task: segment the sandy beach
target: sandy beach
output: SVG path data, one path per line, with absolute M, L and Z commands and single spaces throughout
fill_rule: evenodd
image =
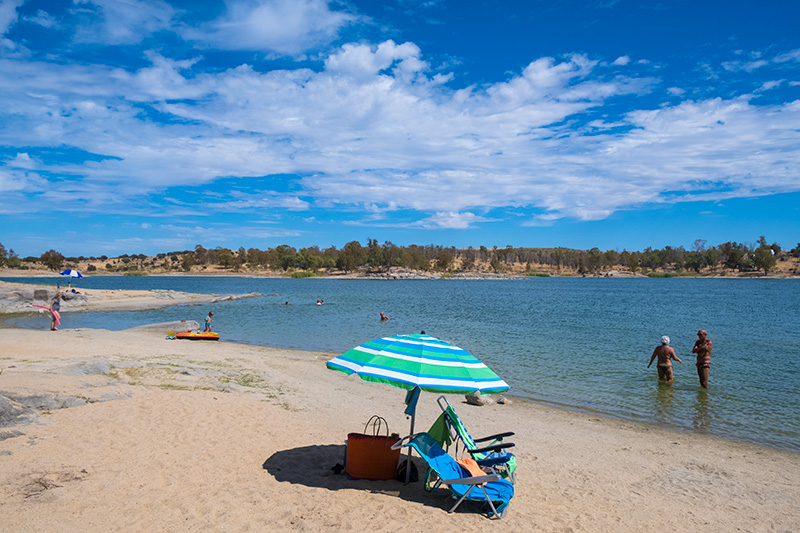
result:
M 515 496 L 504 519 L 492 521 L 479 514 L 479 507 L 465 504 L 449 515 L 450 495 L 443 489 L 429 495 L 419 483 L 359 481 L 332 473 L 331 467 L 342 462 L 347 432 L 360 432 L 372 414 L 385 417 L 391 430 L 406 435 L 410 423 L 403 414 L 405 391 L 325 369 L 327 355 L 229 343 L 168 340 L 161 332 L 66 329 L 56 332 L 8 328 L 0 330 L 0 399 L 16 413 L 0 427 L 0 522 L 2 531 L 274 531 L 365 530 L 388 531 L 450 530 L 533 531 L 800 531 L 800 454 L 552 408 L 517 400 L 510 405 L 468 406 L 462 396 L 447 396 L 474 434 L 512 430 L 519 464 Z M 434 393 L 423 393 L 418 406 L 417 429 L 427 430 L 438 414 Z M 94 305 L 102 306 L 100 294 L 95 296 Z

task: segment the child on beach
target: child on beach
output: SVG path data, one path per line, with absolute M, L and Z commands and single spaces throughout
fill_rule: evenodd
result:
M 669 336 L 662 336 L 660 345 L 656 347 L 651 357 L 648 367 L 649 369 L 655 357 L 658 357 L 657 367 L 659 380 L 661 381 L 670 382 L 674 379 L 671 360 L 673 359 L 681 363 L 683 362 L 676 355 L 674 349 L 669 346 L 670 340 Z
M 212 318 L 214 314 L 211 310 L 205 318 L 205 325 L 204 332 L 210 332 L 211 330 L 211 326 Z
M 51 324 L 51 331 L 57 331 L 60 320 L 59 321 L 59 317 L 61 296 L 58 292 L 51 301 L 50 309 L 52 317 Z

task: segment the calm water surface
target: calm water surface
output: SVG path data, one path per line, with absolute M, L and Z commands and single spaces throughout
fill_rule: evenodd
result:
M 66 314 L 63 326 L 118 330 L 149 323 L 185 319 L 201 320 L 210 307 L 215 311 L 214 330 L 226 341 L 339 353 L 379 336 L 425 332 L 471 351 L 511 384 L 510 394 L 553 405 L 623 419 L 662 423 L 676 428 L 800 451 L 800 404 L 798 400 L 800 341 L 800 280 L 540 278 L 513 280 L 440 280 L 404 281 L 201 277 L 132 277 L 100 276 L 77 280 L 77 288 L 157 289 L 220 294 L 258 292 L 264 297 L 200 306 L 179 306 L 156 311 Z M 675 384 L 659 385 L 655 366 L 645 368 L 660 337 L 668 334 L 682 364 L 675 363 Z M 700 327 L 708 329 L 714 347 L 708 392 L 699 387 L 691 348 Z M 15 320 L 19 326 L 47 329 L 50 322 L 40 315 Z M 48 280 L 9 278 L 5 281 L 42 283 Z M 377 317 L 382 310 L 392 319 L 382 324 Z M 324 299 L 325 305 L 315 306 L 316 299 Z

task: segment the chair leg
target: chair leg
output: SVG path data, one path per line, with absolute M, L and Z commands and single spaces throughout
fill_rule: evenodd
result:
M 480 487 L 486 498 L 487 503 L 488 503 L 493 515 L 498 515 L 496 508 L 495 507 L 488 495 L 485 489 L 486 488 Z M 502 519 L 502 515 L 499 515 L 501 517 Z
M 452 513 L 462 502 L 473 488 L 475 488 L 475 485 L 472 485 L 458 500 L 454 506 L 448 511 L 448 513 Z

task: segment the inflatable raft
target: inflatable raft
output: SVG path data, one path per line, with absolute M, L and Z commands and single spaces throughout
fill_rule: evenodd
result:
M 179 339 L 200 340 L 220 340 L 220 334 L 213 332 L 209 332 L 191 331 L 189 332 L 183 332 L 175 334 L 175 338 Z

